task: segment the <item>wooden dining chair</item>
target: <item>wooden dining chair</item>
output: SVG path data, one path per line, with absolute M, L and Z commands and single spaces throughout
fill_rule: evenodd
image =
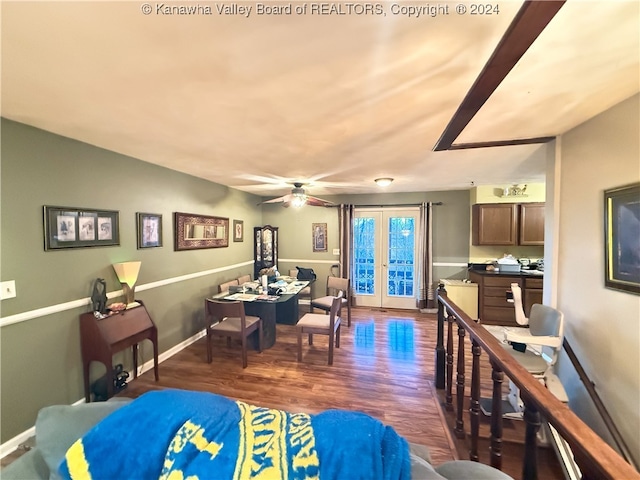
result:
M 218 286 L 218 292 L 221 293 L 227 291 L 228 293 L 230 285 L 231 286 L 235 286 L 239 285 L 238 279 L 236 279 L 231 281 L 223 283 Z
M 311 300 L 311 306 L 310 311 L 313 312 L 314 308 L 317 308 L 323 310 L 328 313 L 330 311 L 333 299 L 336 296 L 341 296 L 342 300 L 342 307 L 346 307 L 347 311 L 347 324 L 349 328 L 351 324 L 351 304 L 350 281 L 349 279 L 340 277 L 328 276 L 327 281 L 326 296 L 321 297 Z
M 227 345 L 229 348 L 232 339 L 240 339 L 242 347 L 242 358 L 243 368 L 247 368 L 247 356 L 248 338 L 253 332 L 258 331 L 258 350 L 262 353 L 263 343 L 263 336 L 262 321 L 259 317 L 249 316 L 245 316 L 244 303 L 240 301 L 220 301 L 209 299 L 205 299 L 205 317 L 207 328 L 207 359 L 208 363 L 212 363 L 212 347 L 211 336 L 227 337 Z
M 251 275 L 246 274 L 248 275 L 245 275 L 238 277 L 237 282 L 238 280 L 238 285 L 243 285 L 244 283 L 251 282 L 252 278 L 251 279 Z
M 298 362 L 302 361 L 302 335 L 306 333 L 309 339 L 309 345 L 313 345 L 313 335 L 316 334 L 328 335 L 329 339 L 328 360 L 328 365 L 333 365 L 334 343 L 336 348 L 340 348 L 340 336 L 341 320 L 340 316 L 342 304 L 341 297 L 333 297 L 329 315 L 309 313 L 305 314 L 298 322 L 296 326 L 297 332 L 297 341 L 298 347 L 297 358 Z

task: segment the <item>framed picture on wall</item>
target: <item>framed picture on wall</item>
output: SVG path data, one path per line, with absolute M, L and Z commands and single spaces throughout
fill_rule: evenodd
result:
M 640 190 L 640 183 L 629 185 L 604 191 L 605 245 L 605 287 L 640 295 L 640 240 Z
M 312 232 L 313 252 L 327 252 L 327 223 L 312 223 Z
M 145 248 L 162 247 L 162 215 L 158 214 L 146 213 L 136 212 L 137 238 L 137 248 L 140 249 Z
M 243 225 L 243 221 L 241 220 L 233 220 L 233 241 L 236 242 L 243 242 L 244 230 Z
M 44 206 L 44 245 L 46 251 L 61 249 L 119 245 L 119 211 L 70 207 Z
M 178 212 L 174 212 L 175 230 L 175 251 L 183 250 L 228 247 L 229 243 L 229 218 L 193 214 Z

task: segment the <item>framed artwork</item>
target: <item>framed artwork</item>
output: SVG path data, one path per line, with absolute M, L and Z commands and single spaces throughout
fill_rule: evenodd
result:
M 327 252 L 327 223 L 312 223 L 312 232 L 313 252 Z
M 220 217 L 174 212 L 175 239 L 175 251 L 185 250 L 228 247 L 229 243 L 229 219 Z
M 233 220 L 233 241 L 236 242 L 243 242 L 244 231 L 243 222 L 242 220 Z
M 162 215 L 158 214 L 146 213 L 136 212 L 137 238 L 137 249 L 158 247 L 162 247 Z
M 605 212 L 605 287 L 628 292 L 640 295 L 640 183 L 629 185 L 604 191 Z
M 70 248 L 77 248 L 101 246 L 112 246 L 120 244 L 119 235 L 119 212 L 115 211 L 70 207 L 44 206 L 44 243 L 46 251 Z

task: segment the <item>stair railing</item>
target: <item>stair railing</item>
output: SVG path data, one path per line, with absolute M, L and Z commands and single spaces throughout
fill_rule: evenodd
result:
M 438 313 L 438 335 L 435 355 L 436 363 L 436 388 L 445 389 L 445 408 L 456 413 L 454 433 L 458 438 L 465 438 L 463 414 L 466 375 L 465 368 L 465 336 L 469 335 L 471 342 L 472 365 L 470 409 L 470 460 L 478 461 L 480 381 L 480 357 L 483 351 L 488 357 L 492 368 L 492 401 L 490 451 L 490 464 L 499 470 L 502 466 L 502 385 L 505 374 L 519 389 L 524 405 L 523 419 L 525 424 L 524 454 L 522 468 L 522 479 L 531 480 L 538 478 L 537 453 L 537 434 L 543 418 L 554 428 L 570 447 L 584 479 L 640 479 L 640 474 L 573 412 L 538 381 L 511 356 L 504 349 L 502 345 L 493 335 L 463 312 L 457 305 L 448 298 L 443 284 L 437 291 Z M 454 323 L 457 328 L 458 343 L 456 369 L 456 405 L 453 404 L 454 344 Z M 445 323 L 447 327 L 447 344 L 445 349 L 444 339 Z

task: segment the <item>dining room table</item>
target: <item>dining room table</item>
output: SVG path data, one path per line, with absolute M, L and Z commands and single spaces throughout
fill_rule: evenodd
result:
M 293 279 L 290 281 L 280 280 L 270 283 L 267 292 L 259 291 L 259 282 L 248 282 L 243 290 L 241 285 L 237 292 L 222 292 L 210 298 L 219 300 L 236 301 L 243 301 L 246 315 L 261 317 L 262 322 L 263 334 L 263 348 L 270 348 L 276 343 L 276 324 L 296 325 L 299 319 L 299 293 L 314 281 Z M 251 338 L 250 343 L 253 348 L 257 348 L 257 335 L 255 339 Z

